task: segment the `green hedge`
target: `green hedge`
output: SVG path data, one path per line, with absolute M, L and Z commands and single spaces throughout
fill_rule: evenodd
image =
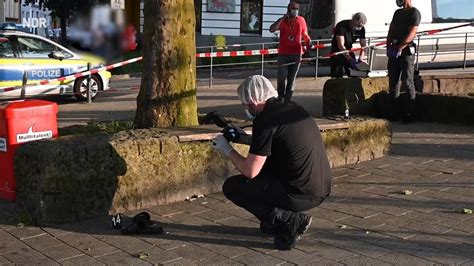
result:
M 117 68 L 111 70 L 112 74 L 116 75 L 127 74 L 141 73 L 143 68 L 143 60 L 136 62 Z M 142 56 L 141 52 L 137 51 L 130 51 L 132 52 L 128 52 L 123 55 L 123 60 L 126 60 Z

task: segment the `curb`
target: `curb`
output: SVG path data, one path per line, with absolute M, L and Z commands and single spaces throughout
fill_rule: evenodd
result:
M 142 74 L 141 72 L 137 72 L 139 73 L 123 74 L 113 74 L 110 79 L 110 81 L 115 81 L 128 79 L 133 78 L 141 78 Z

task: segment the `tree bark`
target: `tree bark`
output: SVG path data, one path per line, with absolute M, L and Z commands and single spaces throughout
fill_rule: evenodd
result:
M 67 36 L 67 20 L 64 15 L 61 15 L 60 18 L 60 22 L 61 34 L 60 39 L 61 37 L 61 44 L 66 44 L 68 43 Z
M 140 91 L 137 98 L 137 107 L 135 119 L 135 128 L 142 128 L 197 125 L 196 77 L 195 42 L 195 17 L 193 1 L 185 0 L 145 0 L 144 9 L 144 29 L 143 70 Z

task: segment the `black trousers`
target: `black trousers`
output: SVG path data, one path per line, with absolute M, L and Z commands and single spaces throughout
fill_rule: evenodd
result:
M 295 84 L 295 80 L 299 69 L 301 64 L 301 55 L 297 54 L 295 55 L 278 55 L 278 67 L 277 88 L 278 94 L 280 98 L 284 98 L 290 101 L 293 94 Z
M 349 61 L 342 55 L 336 55 L 338 56 L 331 57 L 330 60 L 330 67 L 331 77 L 343 77 L 344 72 L 349 78 L 350 76 L 350 70 L 351 66 Z M 352 58 L 356 58 L 354 53 L 349 53 L 349 54 Z
M 274 177 L 261 173 L 257 177 L 250 179 L 242 175 L 231 176 L 224 182 L 223 189 L 224 195 L 235 204 L 245 209 L 254 215 L 261 221 L 269 222 L 269 215 L 275 207 L 296 212 L 300 212 L 308 210 L 318 206 L 324 201 L 325 197 L 314 197 L 310 198 L 288 193 L 287 189 Z
M 409 47 L 406 47 L 402 52 L 401 56 L 397 58 L 388 58 L 388 63 L 387 65 L 389 81 L 390 97 L 392 101 L 393 108 L 399 109 L 392 112 L 400 112 L 404 115 L 413 115 L 415 110 L 415 103 L 416 93 L 414 81 L 415 58 L 415 54 L 411 54 Z M 401 85 L 405 85 L 407 90 L 404 98 L 400 97 Z

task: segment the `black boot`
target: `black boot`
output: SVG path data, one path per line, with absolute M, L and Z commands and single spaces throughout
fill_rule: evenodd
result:
M 302 234 L 304 234 L 308 229 L 312 221 L 312 217 L 303 213 L 299 213 L 281 209 L 277 208 L 274 208 L 269 218 L 273 218 L 273 223 L 282 223 L 281 228 L 283 229 L 283 233 L 275 238 L 274 243 L 276 248 L 282 250 L 291 250 L 297 243 Z
M 287 91 L 286 92 L 286 93 L 284 97 L 285 101 L 286 102 L 290 102 L 293 94 L 293 91 L 289 90 Z
M 388 119 L 392 121 L 396 121 L 400 120 L 400 116 L 402 109 L 400 101 L 400 97 L 391 97 L 390 102 L 390 107 Z
M 415 118 L 415 99 L 408 99 L 404 107 L 404 113 L 402 117 L 402 123 L 404 124 L 408 124 L 414 122 Z
M 124 228 L 122 228 L 121 233 L 125 235 L 144 234 L 148 235 L 157 234 L 161 234 L 164 232 L 163 228 L 152 222 L 150 216 L 147 212 L 143 212 L 138 214 L 133 217 L 132 222 L 128 227 Z
M 284 232 L 283 224 L 281 223 L 275 223 L 273 224 L 265 221 L 261 221 L 260 224 L 260 230 L 262 233 L 274 236 L 278 236 L 283 234 Z
M 267 220 L 261 220 L 260 225 L 260 231 L 263 233 L 275 236 L 278 236 L 283 234 L 286 232 L 285 228 L 285 223 L 289 218 L 290 217 L 292 212 L 290 211 L 285 210 L 277 208 L 274 208 L 269 215 Z

